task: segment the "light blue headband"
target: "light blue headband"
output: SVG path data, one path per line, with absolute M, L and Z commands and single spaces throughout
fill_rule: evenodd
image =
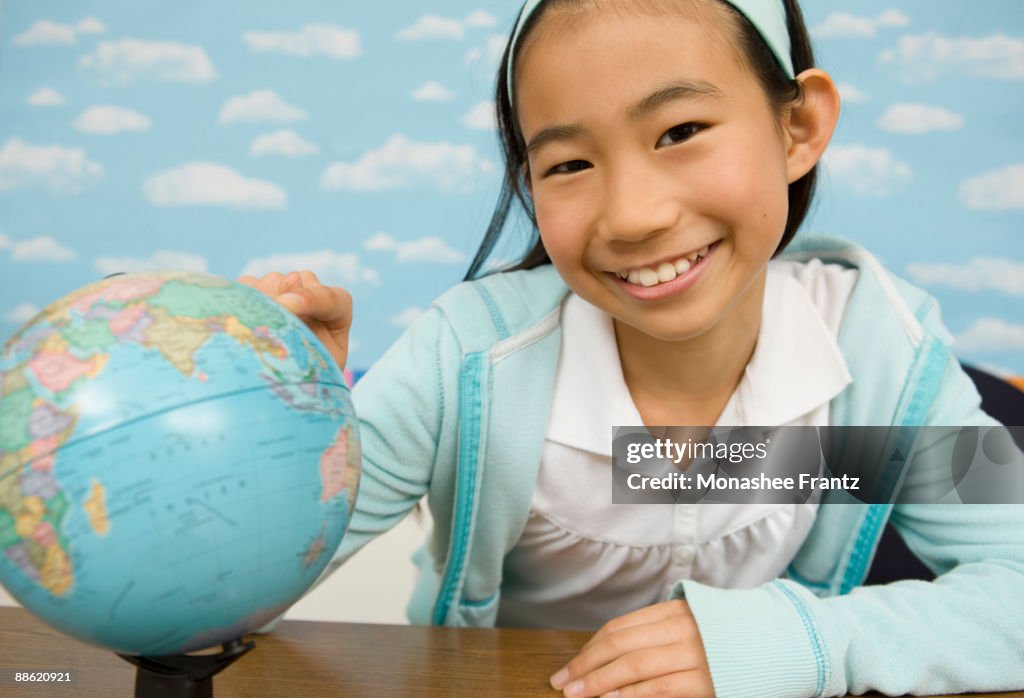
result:
M 726 0 L 747 18 L 764 39 L 788 77 L 792 80 L 795 76 L 790 55 L 790 40 L 787 27 L 786 11 L 782 0 Z M 506 79 L 509 97 L 511 102 L 514 69 L 512 58 L 524 24 L 544 0 L 527 0 L 521 11 L 512 36 Z

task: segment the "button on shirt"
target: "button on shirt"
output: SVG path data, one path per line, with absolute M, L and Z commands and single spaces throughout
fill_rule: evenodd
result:
M 594 630 L 612 618 L 664 600 L 674 583 L 684 578 L 723 588 L 749 588 L 774 579 L 784 571 L 808 534 L 816 515 L 817 502 L 774 504 L 612 504 L 611 426 L 643 424 L 623 377 L 611 317 L 572 293 L 562 305 L 562 344 L 555 380 L 550 417 L 529 515 L 519 542 L 506 556 L 498 624 L 504 626 L 541 627 Z M 857 278 L 857 270 L 813 260 L 806 263 L 779 261 L 769 262 L 761 327 L 753 356 L 716 425 L 721 426 L 828 425 L 830 401 L 852 381 L 836 341 L 843 311 Z

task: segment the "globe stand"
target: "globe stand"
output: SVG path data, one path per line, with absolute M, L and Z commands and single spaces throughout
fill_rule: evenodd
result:
M 254 642 L 236 639 L 222 645 L 221 653 L 206 655 L 172 655 L 152 657 L 117 654 L 124 660 L 137 666 L 134 698 L 213 698 L 213 677 L 256 646 Z

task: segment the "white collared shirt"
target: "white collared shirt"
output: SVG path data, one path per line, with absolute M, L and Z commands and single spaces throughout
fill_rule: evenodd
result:
M 550 418 L 528 519 L 521 538 L 505 559 L 499 626 L 553 627 L 593 630 L 615 617 L 664 600 L 674 583 L 685 578 L 724 588 L 749 588 L 774 579 L 786 569 L 813 524 L 818 504 L 612 504 L 611 426 L 644 424 L 623 378 L 611 317 L 572 293 L 562 305 L 562 346 L 556 373 Z M 769 262 L 761 326 L 756 348 L 737 387 L 718 420 L 718 426 L 828 425 L 829 402 L 852 381 L 836 341 L 843 312 L 859 272 L 813 260 L 806 263 L 781 261 Z

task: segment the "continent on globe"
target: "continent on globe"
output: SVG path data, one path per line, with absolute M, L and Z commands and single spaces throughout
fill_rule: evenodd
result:
M 83 503 L 83 507 L 88 517 L 89 523 L 92 529 L 97 535 L 104 536 L 109 532 L 110 524 L 105 502 L 105 491 L 101 484 L 94 479 L 91 486 L 90 493 Z
M 329 500 L 348 488 L 353 492 L 359 473 L 359 456 L 357 443 L 352 436 L 353 425 L 347 425 L 339 430 L 333 443 L 322 453 L 320 466 L 323 485 L 323 491 L 320 497 L 321 501 Z M 350 443 L 356 443 L 355 447 L 350 447 Z
M 114 276 L 74 292 L 46 308 L 7 341 L 0 356 L 0 582 L 22 605 L 65 634 L 124 653 L 158 655 L 192 651 L 235 638 L 279 615 L 313 584 L 340 542 L 354 505 L 360 472 L 358 433 L 346 381 L 325 348 L 302 321 L 256 290 L 207 273 L 147 272 Z

